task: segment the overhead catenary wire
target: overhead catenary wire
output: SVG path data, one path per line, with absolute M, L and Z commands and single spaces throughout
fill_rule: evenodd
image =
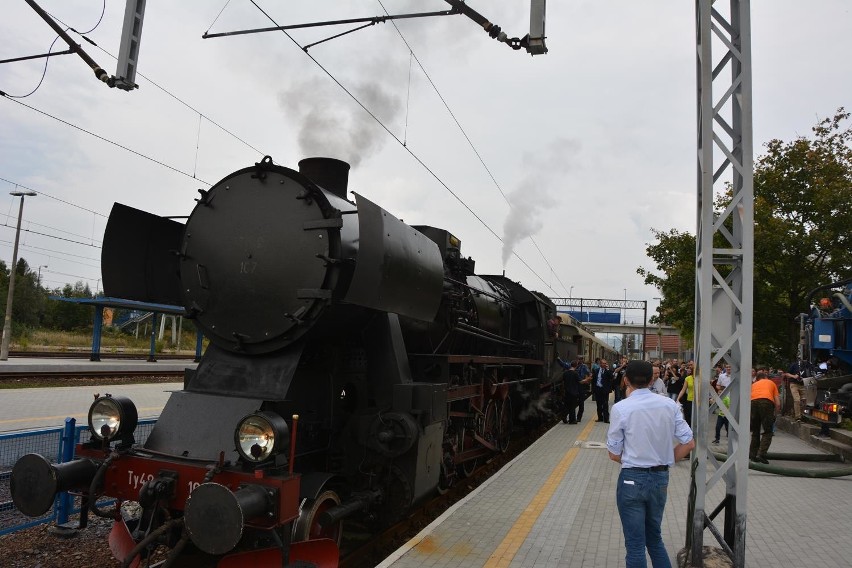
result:
M 94 133 L 29 105 L 24 106 L 51 118 L 118 147 L 183 175 L 190 177 L 208 185 L 212 184 L 197 177 L 197 162 L 202 118 L 262 156 L 263 152 L 194 107 L 170 91 L 142 73 L 136 73 L 149 83 L 181 104 L 199 115 L 199 121 L 197 137 L 195 166 L 192 175 L 153 158 Z M 81 32 L 52 15 L 55 20 L 60 22 L 66 29 L 78 34 L 86 41 L 114 59 L 117 57 L 99 46 L 85 35 L 97 29 L 103 20 L 106 4 L 104 0 L 101 14 L 94 26 L 87 30 Z M 0 177 L 1 180 L 79 209 L 87 211 L 94 215 L 106 218 L 108 215 L 81 206 L 38 190 L 33 189 L 4 178 Z M 94 237 L 95 225 L 93 217 L 93 232 L 91 237 L 92 243 L 85 243 L 26 229 L 22 231 L 81 245 L 96 247 Z M 45 68 L 38 86 L 30 94 L 34 93 L 43 81 L 47 70 L 47 62 L 45 62 Z M 69 256 L 80 256 L 69 253 L 62 253 L 45 249 L 55 254 L 65 254 Z M 229 4 L 228 0 L 215 19 L 217 19 Z M 14 98 L 7 93 L 0 91 L 0 95 L 9 98 Z M 56 37 L 51 45 L 51 50 L 59 38 Z M 97 262 L 97 260 L 86 257 L 80 257 Z M 74 234 L 74 236 L 88 237 Z M 47 228 L 58 230 L 52 227 Z
M 48 50 L 41 76 L 35 88 L 25 95 L 14 95 L 8 94 L 6 95 L 12 98 L 25 98 L 35 93 L 41 86 L 46 76 L 49 61 L 52 54 L 55 55 L 73 53 L 73 50 L 67 50 L 53 54 L 52 50 L 55 44 L 61 37 L 57 35 L 51 44 Z M 92 32 L 99 26 L 103 19 L 105 12 L 106 4 L 106 0 L 104 0 L 100 17 L 94 26 L 85 32 L 78 32 L 73 28 L 63 23 L 66 32 L 70 30 L 82 35 Z M 51 15 L 54 19 L 58 19 Z
M 472 141 L 433 80 L 423 64 L 414 52 L 411 46 L 400 30 L 395 21 L 391 20 L 390 22 L 410 53 L 410 58 L 414 59 L 463 136 L 490 178 L 494 185 L 510 208 L 514 209 L 513 205 Z M 529 238 L 547 265 L 553 275 L 562 287 L 565 293 L 568 289 L 555 272 L 552 266 L 532 235 Z M 390 14 L 381 0 L 376 0 L 386 14 Z M 409 92 L 410 88 L 411 63 L 409 63 Z M 408 114 L 406 114 L 406 139 L 407 133 Z M 551 290 L 555 291 L 549 284 L 547 285 Z
M 392 132 L 386 126 L 319 62 L 312 56 L 303 50 L 306 55 L 342 89 L 390 135 L 437 181 L 485 227 L 497 240 L 503 243 L 503 239 L 428 166 L 413 152 L 408 148 L 405 141 L 400 139 Z M 195 172 L 191 174 L 111 140 L 29 105 L 15 100 L 24 107 L 42 114 L 104 141 L 187 177 L 195 179 L 210 186 L 210 183 L 196 177 Z M 487 167 L 473 144 L 429 76 L 422 64 L 409 47 L 411 57 L 415 59 L 435 89 L 448 111 L 490 176 L 503 197 L 508 200 L 493 175 Z M 204 118 L 233 137 L 260 154 L 263 153 L 211 119 L 169 91 L 140 73 L 146 80 L 188 108 L 199 114 L 199 134 L 200 132 L 200 119 Z M 555 292 L 551 286 L 516 252 L 512 251 L 513 255 L 537 278 L 546 286 Z M 277 22 L 256 3 L 252 0 L 252 4 L 271 21 L 277 26 Z M 88 38 L 83 38 L 106 54 L 114 57 Z M 286 32 L 282 30 L 293 43 L 301 49 L 300 44 Z M 214 20 L 213 25 L 228 5 L 228 0 Z M 44 235 L 79 244 L 87 244 L 49 235 Z M 66 28 L 83 35 L 88 32 L 81 33 L 70 27 Z M 539 252 L 544 256 L 534 239 L 532 239 Z M 36 234 L 43 234 L 35 231 L 27 231 Z M 404 38 L 397 28 L 404 42 L 408 45 Z M 557 280 L 565 287 L 557 275 Z M 8 95 L 0 91 L 0 95 Z M 545 257 L 545 262 L 550 265 Z
M 65 238 L 24 228 L 23 227 L 19 230 L 23 232 L 46 237 L 54 239 L 77 244 L 98 249 L 103 248 L 92 243 L 88 243 Z M 5 227 L 13 230 L 17 227 L 4 224 L 0 224 L 0 227 Z
M 158 83 L 137 70 L 137 76 L 142 78 L 152 85 L 204 119 L 238 141 L 254 151 L 261 157 L 268 153 L 257 148 L 227 128 L 217 122 Z M 82 33 L 69 26 L 59 18 L 52 16 L 55 20 L 59 22 L 69 30 L 79 34 L 89 43 L 106 55 L 116 60 L 116 56 L 102 48 L 95 42 L 84 35 L 95 29 L 97 25 L 87 32 Z M 130 149 L 126 148 L 125 149 L 176 171 L 184 175 L 188 174 Z M 211 25 L 212 26 L 227 6 L 230 0 L 229 0 Z M 11 96 L 1 90 L 0 95 L 5 96 Z M 114 142 L 104 139 L 104 140 L 116 145 L 122 146 Z M 195 177 L 210 186 L 211 184 Z M 66 124 L 79 128 L 71 124 L 66 122 Z M 57 120 L 65 122 L 60 119 L 53 117 Z M 100 138 L 99 136 L 89 133 L 90 134 Z
M 60 202 L 73 207 L 92 213 L 95 215 L 106 218 L 108 216 L 100 212 L 84 207 L 54 196 L 42 191 L 31 188 L 24 185 L 10 180 L 0 176 L 0 180 L 24 189 L 35 192 L 40 195 Z
M 56 250 L 24 243 L 19 244 L 19 248 L 41 252 L 35 252 L 35 254 L 40 254 L 52 258 L 59 256 L 65 256 L 72 257 L 75 259 L 89 260 L 95 262 L 100 262 L 100 259 L 97 259 L 82 255 L 79 255 L 63 251 Z M 12 246 L 14 242 L 0 239 L 0 245 L 7 245 Z M 71 262 L 70 260 L 64 259 L 58 259 L 61 260 Z M 80 262 L 75 260 L 72 262 Z
M 230 130 L 214 120 L 155 81 L 138 70 L 136 76 L 142 78 L 156 88 L 195 113 L 199 114 L 204 119 L 255 152 L 262 157 L 268 154 L 257 148 Z M 115 55 L 104 49 L 91 39 L 84 37 L 82 38 L 106 55 L 116 60 L 118 59 Z
M 228 6 L 229 5 L 231 0 L 227 0 L 214 19 L 212 23 L 208 26 L 207 31 L 208 32 L 210 31 L 224 11 Z
M 454 191 L 415 153 L 397 136 L 363 103 L 325 67 L 307 51 L 285 30 L 281 29 L 282 33 L 309 58 L 360 107 L 418 163 L 442 186 L 489 232 L 502 244 L 504 242 L 501 236 L 497 234 L 491 226 L 486 222 Z M 548 284 L 516 251 L 511 253 L 542 283 L 556 293 Z M 272 23 L 277 27 L 281 27 L 274 18 L 270 15 L 254 0 L 250 0 L 253 5 Z
M 55 120 L 105 142 L 129 152 L 177 173 L 210 186 L 212 184 L 185 171 L 149 156 L 139 151 L 130 148 L 119 143 L 74 124 L 42 110 L 27 104 L 19 100 L 7 97 L 5 92 L 0 91 L 0 96 L 24 107 Z
M 68 231 L 63 230 L 56 227 L 35 222 L 35 221 L 28 220 L 26 221 L 29 225 L 33 225 L 47 229 L 48 229 L 69 235 L 84 238 L 90 238 L 86 235 L 82 235 Z M 9 218 L 13 216 L 7 215 L 6 221 L 2 225 L 7 227 L 14 228 L 14 226 L 9 224 Z M 102 241 L 91 238 L 92 242 L 102 243 Z
M 30 92 L 23 95 L 16 95 L 5 93 L 5 96 L 15 99 L 20 99 L 28 97 L 34 94 L 41 86 L 46 76 L 49 61 L 53 53 L 52 51 L 55 44 L 61 37 L 56 36 L 49 47 L 40 79 L 36 85 Z M 56 54 L 66 53 L 66 52 L 60 52 Z
M 82 36 L 83 35 L 90 33 L 96 30 L 100 25 L 103 20 L 105 14 L 106 4 L 106 0 L 104 0 L 102 6 L 102 11 L 99 18 L 93 27 L 86 31 L 80 32 L 73 28 L 69 26 L 68 29 Z M 58 21 L 60 21 L 52 14 L 49 15 Z
M 66 273 L 50 269 L 44 268 L 43 272 L 67 277 L 84 279 L 85 280 L 97 280 L 101 277 L 92 278 L 85 276 L 78 275 Z

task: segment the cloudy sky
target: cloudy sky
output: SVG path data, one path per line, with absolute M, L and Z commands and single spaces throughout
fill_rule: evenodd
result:
M 475 257 L 479 274 L 501 272 L 551 296 L 648 300 L 659 294 L 635 273 L 638 266 L 651 266 L 644 253 L 653 228 L 695 230 L 695 78 L 694 1 L 550 0 L 547 15 L 547 55 L 533 57 L 494 41 L 464 16 L 408 20 L 377 25 L 309 49 L 314 61 L 281 32 L 204 40 L 201 34 L 273 25 L 249 0 L 148 2 L 139 61 L 139 89 L 130 93 L 104 87 L 77 56 L 51 57 L 43 82 L 44 59 L 0 65 L 0 91 L 26 98 L 0 98 L 0 204 L 0 258 L 10 263 L 18 200 L 8 195 L 18 184 L 41 193 L 25 204 L 21 254 L 50 288 L 81 279 L 98 288 L 100 247 L 107 215 L 114 201 L 163 215 L 188 215 L 198 191 L 269 153 L 280 164 L 295 168 L 302 156 L 327 155 L 351 162 L 350 187 L 409 223 L 445 227 L 461 238 L 463 255 Z M 793 139 L 841 106 L 852 107 L 852 5 L 846 0 L 755 0 L 752 5 L 755 152 L 770 138 Z M 354 0 L 339 2 L 255 0 L 280 25 L 334 19 L 446 9 L 442 0 Z M 5 0 L 0 25 L 0 59 L 46 53 L 57 35 L 22 1 Z M 110 1 L 85 50 L 113 75 L 125 2 Z M 529 29 L 528 0 L 472 0 L 468 2 L 512 36 L 523 36 Z M 84 33 L 99 21 L 103 0 L 40 0 L 41 6 L 69 27 Z M 319 28 L 291 33 L 299 44 L 311 43 L 347 28 Z M 387 132 L 333 81 L 320 65 L 379 118 Z

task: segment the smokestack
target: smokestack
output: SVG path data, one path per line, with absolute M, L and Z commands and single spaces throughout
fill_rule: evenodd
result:
M 299 172 L 324 189 L 344 199 L 347 199 L 348 177 L 350 166 L 348 163 L 338 159 L 322 157 L 311 157 L 299 161 Z

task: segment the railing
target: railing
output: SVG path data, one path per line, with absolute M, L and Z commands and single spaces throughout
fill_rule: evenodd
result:
M 80 511 L 72 495 L 61 493 L 56 497 L 53 507 L 42 518 L 34 519 L 27 518 L 15 508 L 11 498 L 10 485 L 11 471 L 14 464 L 20 457 L 32 453 L 39 453 L 53 463 L 63 463 L 74 459 L 74 449 L 83 436 L 87 442 L 90 437 L 88 425 L 77 426 L 74 418 L 66 418 L 65 427 L 22 432 L 0 434 L 0 536 L 40 524 L 52 522 L 63 525 L 68 522 L 69 516 Z M 139 420 L 135 435 L 136 442 L 142 444 L 146 441 L 157 419 Z

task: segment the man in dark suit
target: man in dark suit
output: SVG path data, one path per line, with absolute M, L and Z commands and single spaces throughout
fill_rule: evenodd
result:
M 600 365 L 597 376 L 592 381 L 594 397 L 597 405 L 597 421 L 602 422 L 609 423 L 609 394 L 612 390 L 613 382 L 614 378 L 607 361 L 602 359 Z
M 578 405 L 580 401 L 580 378 L 576 370 L 577 364 L 577 360 L 573 360 L 568 363 L 557 357 L 557 361 L 565 370 L 562 374 L 564 391 L 564 400 L 567 410 L 567 417 L 563 415 L 562 418 L 563 422 L 570 424 L 575 424 L 578 422 L 576 413 Z

